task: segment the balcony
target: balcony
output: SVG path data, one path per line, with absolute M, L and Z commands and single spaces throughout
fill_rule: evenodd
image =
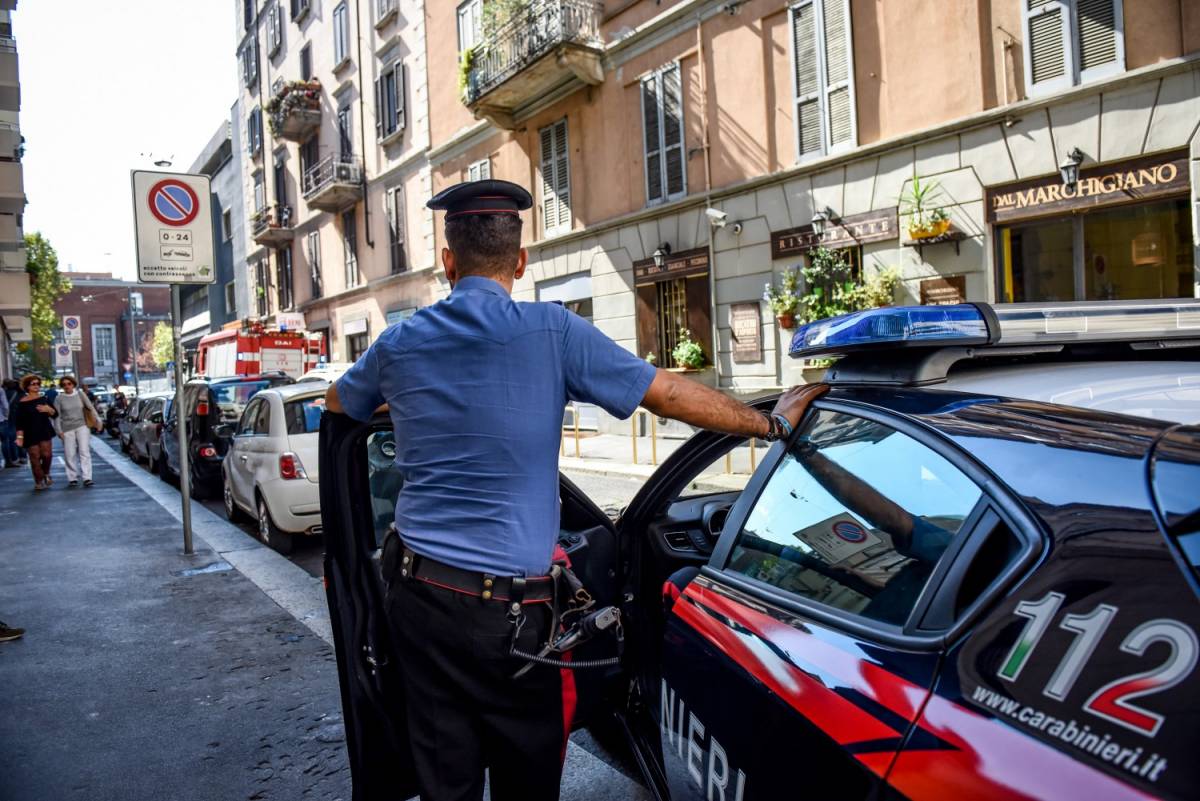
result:
M 17 216 L 10 214 L 0 214 L 0 270 L 24 270 L 26 266 L 27 256 L 23 232 L 17 224 Z
M 603 44 L 599 29 L 601 5 L 591 0 L 533 0 L 528 7 L 506 20 L 465 56 L 470 59 L 465 102 L 476 117 L 487 119 L 498 127 L 512 130 L 522 109 L 551 93 L 562 90 L 565 94 L 587 85 L 598 85 L 605 79 L 602 63 Z
M 18 111 L 20 107 L 20 97 L 18 59 L 15 39 L 10 36 L 0 36 L 0 111 Z
M 31 337 L 31 299 L 30 278 L 28 274 L 22 271 L 0 271 L 0 315 L 11 339 L 15 341 L 29 341 Z
M 332 212 L 338 212 L 348 209 L 358 201 L 361 195 L 363 179 L 362 165 L 355 159 L 332 155 L 323 159 L 304 173 L 302 180 L 302 192 L 309 208 Z
M 18 123 L 0 121 L 0 158 L 19 160 L 23 155 L 23 140 Z
M 290 81 L 276 80 L 272 87 L 272 97 L 264 107 L 272 135 L 278 138 L 299 143 L 305 141 L 315 133 L 320 126 L 321 116 L 320 103 L 321 85 L 315 78 L 308 81 Z
M 261 210 L 252 215 L 250 221 L 253 240 L 259 245 L 270 246 L 276 246 L 286 244 L 294 239 L 294 231 L 292 227 L 293 212 L 290 205 L 275 204 Z
M 22 214 L 26 204 L 26 199 L 23 188 L 23 170 L 21 162 L 9 161 L 0 161 L 0 214 Z

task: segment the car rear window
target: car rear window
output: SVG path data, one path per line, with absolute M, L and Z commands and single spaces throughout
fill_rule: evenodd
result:
M 319 430 L 321 417 L 325 409 L 325 399 L 323 395 L 289 401 L 284 404 L 284 415 L 288 435 L 295 435 L 315 432 Z
M 228 421 L 235 421 L 240 419 L 241 415 L 250 399 L 260 391 L 272 385 L 272 381 L 266 380 L 241 382 L 215 385 L 211 388 L 217 404 L 220 408 L 222 419 Z

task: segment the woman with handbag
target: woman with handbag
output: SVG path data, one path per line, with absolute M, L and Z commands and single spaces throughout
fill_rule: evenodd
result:
M 57 413 L 51 403 L 41 392 L 41 380 L 39 376 L 30 374 L 23 377 L 19 383 L 23 394 L 13 406 L 12 421 L 16 430 L 16 445 L 26 449 L 35 481 L 35 490 L 46 490 L 51 484 L 50 472 L 52 453 L 52 442 L 56 430 L 51 420 Z
M 67 375 L 59 379 L 60 390 L 54 401 L 58 416 L 54 424 L 64 444 L 64 461 L 68 479 L 68 488 L 77 487 L 81 477 L 84 487 L 93 486 L 90 441 L 91 432 L 99 428 L 99 417 L 92 403 L 85 392 L 79 389 L 75 376 Z

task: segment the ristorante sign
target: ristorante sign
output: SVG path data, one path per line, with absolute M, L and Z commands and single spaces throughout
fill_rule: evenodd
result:
M 1188 190 L 1189 178 L 1186 152 L 1177 152 L 1115 164 L 1104 165 L 1081 171 L 1078 182 L 1073 186 L 1065 186 L 1058 175 L 990 189 L 987 193 L 987 206 L 990 221 L 1001 223 L 1030 217 L 1100 207 L 1184 192 Z
M 778 231 L 771 233 L 772 260 L 803 254 L 819 246 L 835 249 L 875 242 L 898 239 L 898 207 L 891 207 L 848 216 L 827 222 L 824 234 L 818 238 L 811 225 Z

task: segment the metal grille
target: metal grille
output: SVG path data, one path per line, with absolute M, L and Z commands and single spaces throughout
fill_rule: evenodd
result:
M 680 278 L 656 283 L 658 315 L 658 347 L 661 364 L 673 367 L 677 366 L 672 353 L 679 341 L 680 330 L 687 327 L 686 278 Z

